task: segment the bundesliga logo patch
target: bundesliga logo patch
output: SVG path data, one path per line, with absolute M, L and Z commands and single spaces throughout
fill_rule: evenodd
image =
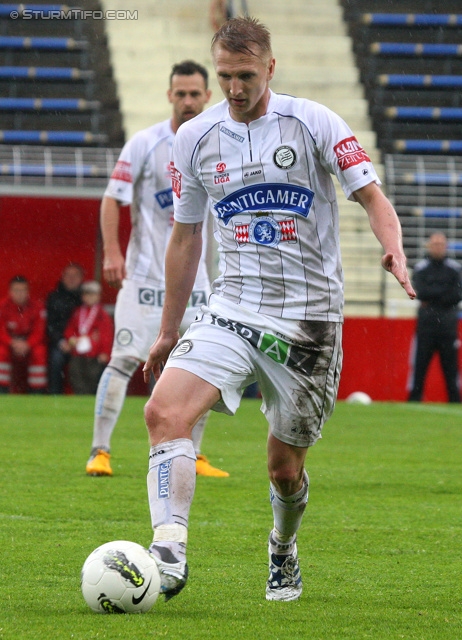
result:
M 277 221 L 270 217 L 259 217 L 254 219 L 251 223 L 235 224 L 234 229 L 234 237 L 239 245 L 243 245 L 247 243 L 253 243 L 273 247 L 277 246 L 281 242 L 288 242 L 295 243 L 298 239 L 295 220 L 294 218 L 287 218 L 283 220 Z
M 334 151 L 337 156 L 340 168 L 343 171 L 353 166 L 365 161 L 370 163 L 370 159 L 355 137 L 353 136 L 339 142 L 338 144 L 334 146 Z

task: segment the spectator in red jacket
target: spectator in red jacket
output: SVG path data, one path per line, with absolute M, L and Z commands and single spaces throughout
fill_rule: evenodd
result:
M 5 393 L 9 392 L 11 384 L 13 367 L 20 361 L 27 360 L 27 384 L 30 391 L 37 393 L 45 393 L 47 385 L 46 367 L 47 361 L 46 336 L 46 312 L 44 306 L 40 301 L 31 299 L 28 279 L 21 275 L 17 275 L 10 280 L 8 292 L 8 296 L 0 302 L 0 392 Z
M 95 394 L 100 377 L 109 360 L 112 346 L 114 329 L 112 320 L 100 303 L 101 291 L 101 285 L 95 281 L 87 281 L 82 284 L 82 305 L 76 308 L 71 317 L 64 332 L 64 339 L 61 343 L 61 349 L 66 353 L 70 353 L 69 372 L 69 381 L 74 394 Z

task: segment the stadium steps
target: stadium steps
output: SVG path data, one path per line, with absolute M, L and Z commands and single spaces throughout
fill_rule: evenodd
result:
M 382 179 L 384 174 L 368 114 L 368 108 L 353 57 L 351 44 L 337 0 L 312 0 L 308 10 L 303 0 L 282 3 L 278 0 L 249 0 L 250 14 L 261 19 L 271 29 L 276 60 L 276 73 L 271 85 L 274 91 L 305 97 L 323 103 L 343 117 L 350 124 L 362 146 L 367 150 Z M 171 65 L 191 57 L 209 69 L 213 104 L 221 100 L 222 96 L 214 75 L 209 49 L 213 33 L 208 21 L 209 0 L 178 0 L 173 4 L 167 0 L 138 0 L 136 7 L 139 15 L 137 21 L 107 21 L 108 39 L 115 76 L 117 80 L 126 133 L 129 137 L 139 130 L 170 116 L 171 110 L 165 96 Z M 384 275 L 380 265 L 381 250 L 369 227 L 367 215 L 359 205 L 347 201 L 339 188 L 341 246 L 345 269 L 346 313 L 352 315 L 378 315 L 382 310 L 379 303 Z M 126 4 L 123 0 L 102 0 L 104 9 L 124 9 Z
M 3 4 L 0 8 L 0 81 L 2 128 L 0 144 L 21 144 L 120 145 L 125 141 L 117 95 L 107 54 L 104 20 L 76 18 L 67 19 L 50 19 L 46 12 L 62 10 L 68 16 L 70 7 L 41 2 L 37 4 Z M 82 0 L 76 10 L 97 10 L 102 9 L 97 0 Z M 30 10 L 39 13 L 41 18 L 30 19 Z M 18 14 L 17 20 L 9 17 L 13 10 Z M 76 108 L 71 107 L 71 101 L 78 103 Z M 28 10 L 29 16 L 23 17 Z

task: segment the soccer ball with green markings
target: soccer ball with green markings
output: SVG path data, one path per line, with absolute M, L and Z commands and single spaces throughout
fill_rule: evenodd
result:
M 137 543 L 128 541 L 112 541 L 104 544 L 95 549 L 87 558 L 82 568 L 81 577 L 81 588 L 85 601 L 92 610 L 99 613 L 125 613 L 146 612 L 154 605 L 159 594 L 161 584 L 159 571 L 156 562 L 146 549 Z

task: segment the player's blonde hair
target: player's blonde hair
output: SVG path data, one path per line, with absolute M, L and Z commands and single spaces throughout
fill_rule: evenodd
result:
M 231 19 L 224 23 L 220 29 L 215 33 L 212 39 L 211 46 L 212 53 L 217 44 L 232 52 L 238 52 L 253 56 L 257 55 L 251 45 L 256 45 L 259 49 L 261 53 L 261 57 L 265 59 L 272 57 L 271 36 L 267 27 L 257 19 L 252 17 L 240 17 Z

